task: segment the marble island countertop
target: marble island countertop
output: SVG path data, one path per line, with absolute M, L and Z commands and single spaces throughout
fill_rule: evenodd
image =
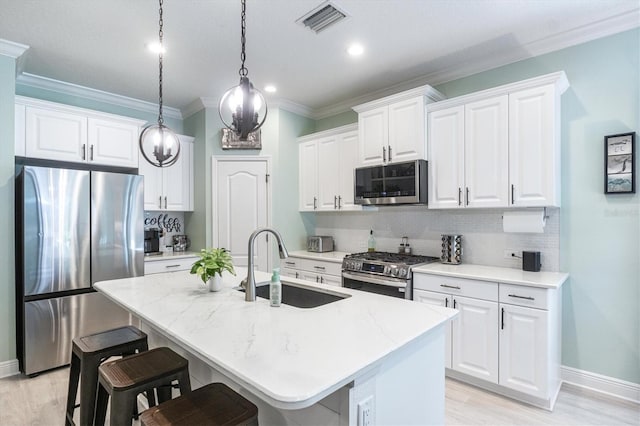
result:
M 101 282 L 94 287 L 120 305 L 203 360 L 209 365 L 275 407 L 293 409 L 307 407 L 368 372 L 373 371 L 387 358 L 430 336 L 430 331 L 437 329 L 457 314 L 455 310 L 337 287 L 282 277 L 282 281 L 349 295 L 345 299 L 314 308 L 306 309 L 285 305 L 277 308 L 270 307 L 268 300 L 259 298 L 254 302 L 244 302 L 245 294 L 234 289 L 246 275 L 246 268 L 236 267 L 237 276 L 223 275 L 223 290 L 210 293 L 197 277 L 185 271 Z M 256 271 L 256 281 L 269 281 L 269 274 Z

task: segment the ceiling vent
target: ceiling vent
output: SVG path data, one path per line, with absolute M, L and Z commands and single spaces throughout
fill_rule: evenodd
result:
M 337 7 L 334 3 L 328 1 L 323 3 L 297 20 L 296 23 L 303 25 L 317 33 L 322 31 L 339 22 L 348 16 L 345 12 Z

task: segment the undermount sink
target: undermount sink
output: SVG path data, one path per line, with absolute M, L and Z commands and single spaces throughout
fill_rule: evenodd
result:
M 300 308 L 312 308 L 324 305 L 350 297 L 350 295 L 333 293 L 323 291 L 289 284 L 282 282 L 282 296 L 281 303 Z M 256 296 L 269 300 L 269 282 L 261 282 L 256 285 Z M 243 292 L 245 289 L 238 289 Z

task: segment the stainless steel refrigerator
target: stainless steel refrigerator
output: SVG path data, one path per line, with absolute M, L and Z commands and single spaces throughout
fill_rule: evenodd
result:
M 17 261 L 16 276 L 17 346 L 21 372 L 30 375 L 70 363 L 72 339 L 78 336 L 97 332 L 129 323 L 129 314 L 92 288 L 93 282 L 144 275 L 143 230 L 143 177 L 130 174 L 28 166 L 19 168 L 16 183 L 16 207 Z

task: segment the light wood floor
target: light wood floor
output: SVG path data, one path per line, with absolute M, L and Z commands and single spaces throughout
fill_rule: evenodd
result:
M 446 425 L 635 425 L 640 426 L 640 405 L 610 397 L 569 385 L 563 385 L 554 410 L 550 412 L 523 404 L 473 387 L 447 378 L 446 387 Z M 68 368 L 62 368 L 30 379 L 21 375 L 0 379 L 0 426 L 40 425 L 45 426 L 63 425 L 68 381 Z

